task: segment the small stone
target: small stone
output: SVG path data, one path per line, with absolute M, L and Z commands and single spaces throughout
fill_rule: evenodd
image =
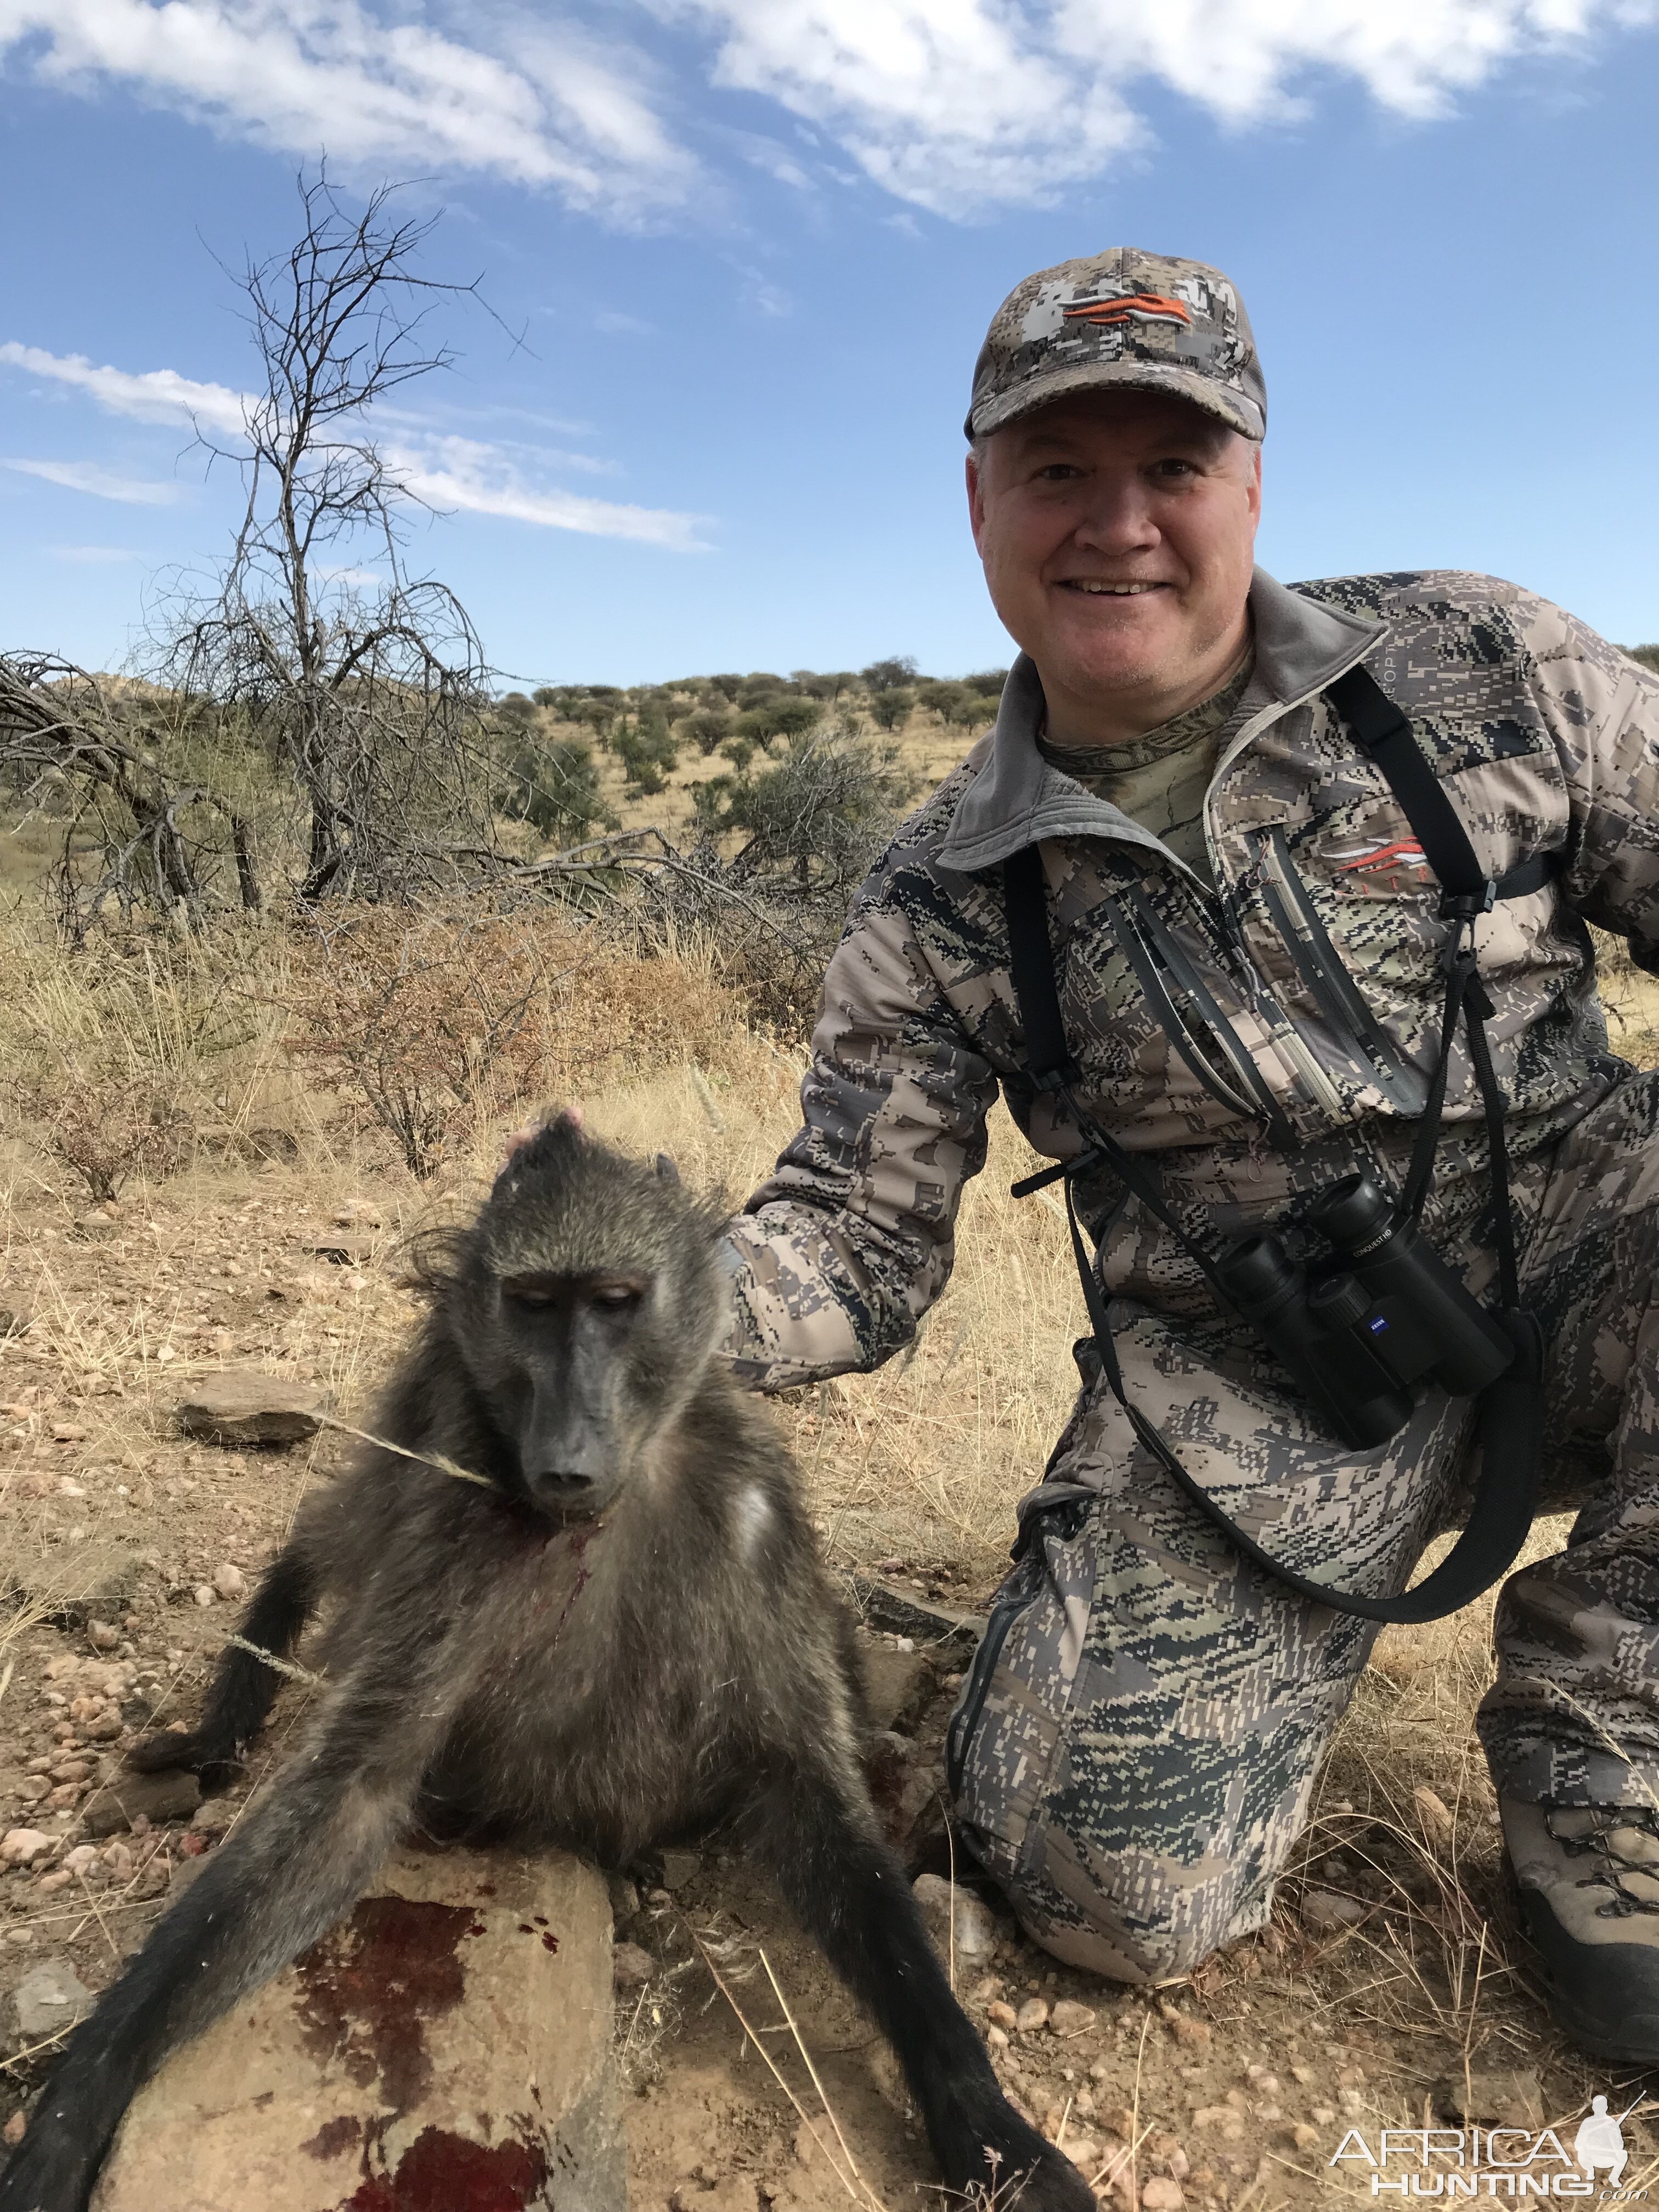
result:
M 1171 2005 L 1164 2010 L 1164 2015 L 1178 2045 L 1186 2049 L 1204 2049 L 1210 2045 L 1213 2039 L 1213 2029 L 1209 2023 L 1183 2013 Z
M 1455 1837 L 1455 1819 L 1442 1798 L 1426 1784 L 1416 1786 L 1413 1793 L 1413 1805 L 1425 1842 L 1437 1852 L 1449 1849 Z
M 988 2046 L 995 2051 L 1002 2051 L 1009 2049 L 1009 2036 L 1002 2026 L 993 2023 L 986 2027 L 985 2039 Z
M 52 1441 L 59 1443 L 76 1443 L 85 1441 L 88 1432 L 83 1425 L 69 1420 L 54 1424 L 52 1431 Z
M 16 1988 L 12 1999 L 13 2018 L 17 2041 L 28 2045 L 76 2024 L 90 2010 L 94 2002 L 94 1994 L 82 1984 L 67 1958 L 46 1959 L 31 1969 Z
M 114 1650 L 120 1641 L 120 1632 L 112 1625 L 94 1620 L 88 1623 L 87 1633 L 89 1641 L 96 1650 L 107 1651 Z
M 197 1606 L 204 1609 L 211 1607 L 216 1602 L 216 1593 L 210 1585 L 204 1583 L 193 1586 L 192 1597 Z
M 129 1846 L 118 1840 L 106 1846 L 100 1856 L 112 1879 L 124 1882 L 131 1878 L 134 1869 L 133 1854 Z
M 25 1805 L 33 1805 L 41 1802 L 50 1795 L 52 1785 L 44 1776 L 26 1776 L 17 1785 L 15 1793 Z
M 9 2148 L 15 2148 L 22 2141 L 27 2130 L 27 2115 L 20 2109 L 9 2117 L 0 2131 L 0 2139 Z
M 17 1828 L 8 1831 L 0 1840 L 0 1863 L 28 1866 L 44 1851 L 50 1848 L 52 1839 L 40 1831 L 27 1828 Z
M 82 1809 L 82 1820 L 89 1836 L 110 1836 L 131 1826 L 140 1816 L 158 1826 L 192 1816 L 201 1804 L 199 1783 L 194 1774 L 175 1771 L 141 1774 L 122 1771 L 88 1797 Z
M 1181 2185 L 1171 2176 L 1153 2175 L 1140 2185 L 1139 2201 L 1143 2212 L 1180 2212 L 1186 2201 Z
M 75 1846 L 64 1857 L 62 1863 L 68 1871 L 76 1875 L 84 1875 L 98 1862 L 99 1854 L 95 1846 L 88 1844 Z
M 1364 1901 L 1322 1889 L 1310 1889 L 1304 1896 L 1299 1911 L 1304 1926 L 1315 1936 L 1331 1936 L 1354 1926 L 1365 1918 L 1369 1909 Z
M 1298 2121 L 1288 2130 L 1292 2147 L 1302 2152 L 1310 2152 L 1318 2148 L 1321 2139 L 1320 2130 L 1310 2124 Z
M 1098 2166 L 1100 2160 L 1100 2145 L 1093 2137 L 1085 2135 L 1074 2136 L 1068 2133 L 1062 2146 L 1066 2156 L 1085 2174 L 1091 2174 Z
M 240 1805 L 230 1797 L 219 1797 L 203 1803 L 191 1818 L 191 1828 L 193 1832 L 210 1836 L 222 1835 L 233 1824 L 240 1810 Z
M 626 1942 L 614 1945 L 612 1955 L 613 1985 L 619 1990 L 634 1990 L 644 1987 L 657 1972 L 657 1963 L 651 1954 L 637 1944 Z
M 1051 2028 L 1056 2036 L 1071 2037 L 1085 2033 L 1096 2024 L 1097 2014 L 1093 2008 L 1071 2000 L 1060 2000 L 1054 2005 L 1050 2019 Z
M 1539 2075 L 1529 2069 L 1473 2068 L 1466 2078 L 1460 2073 L 1440 2082 L 1434 2091 L 1434 2101 L 1440 2110 L 1464 2124 L 1496 2123 L 1507 2127 L 1524 2128 L 1540 2124 L 1545 2103 Z
M 1325 2104 L 1318 2104 L 1310 2108 L 1312 2120 L 1322 2126 L 1328 2127 L 1334 2123 L 1336 2117 L 1335 2108 Z
M 60 1479 L 57 1486 L 58 1495 L 73 1499 L 83 1498 L 88 1494 L 85 1486 L 65 1475 Z
M 228 1561 L 216 1568 L 212 1577 L 213 1589 L 219 1598 L 228 1601 L 240 1600 L 246 1596 L 247 1585 L 241 1570 Z
M 660 1854 L 663 1869 L 662 1886 L 672 1895 L 684 1887 L 702 1872 L 702 1863 L 701 1852 L 686 1850 L 666 1850 Z
M 1048 2025 L 1050 2010 L 1048 2002 L 1041 1997 L 1031 1997 L 1020 2006 L 1017 2014 L 1016 2025 L 1020 2034 L 1031 2034 L 1040 2032 Z
M 913 1885 L 913 1892 L 936 1948 L 943 1957 L 953 1942 L 957 1961 L 968 1965 L 990 1960 L 998 1941 L 995 1917 L 982 1900 L 938 1875 L 923 1875 Z
M 58 1869 L 38 1877 L 35 1887 L 42 1895 L 53 1893 L 69 1886 L 75 1878 L 67 1869 Z
M 1012 2030 L 1017 2027 L 1018 2020 L 1015 2008 L 1004 2001 L 1000 2000 L 992 2002 L 987 2008 L 987 2016 L 990 2023 L 1005 2030 Z

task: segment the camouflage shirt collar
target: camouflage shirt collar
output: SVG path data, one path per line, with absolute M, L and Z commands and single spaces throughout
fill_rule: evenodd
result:
M 986 868 L 1037 840 L 1079 836 L 1106 837 L 1151 849 L 1189 873 L 1158 837 L 1043 758 L 1036 741 L 1046 709 L 1036 665 L 1023 653 L 1011 669 L 995 726 L 975 752 L 982 755 L 978 774 L 965 791 L 938 851 L 940 864 L 962 872 Z M 1251 694 L 1263 702 L 1263 710 L 1250 716 L 1251 732 L 1328 685 L 1358 659 L 1387 628 L 1305 599 L 1257 568 L 1249 598 L 1256 644 Z

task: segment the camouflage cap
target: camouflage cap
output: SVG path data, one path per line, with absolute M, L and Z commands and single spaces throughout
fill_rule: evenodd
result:
M 1059 264 L 1024 279 L 998 309 L 976 363 L 966 434 L 983 435 L 1044 404 L 1081 391 L 1115 388 L 1160 390 L 1185 398 L 1253 441 L 1265 435 L 1266 394 L 1249 323 L 1234 286 L 1218 270 L 1200 263 L 1121 247 Z

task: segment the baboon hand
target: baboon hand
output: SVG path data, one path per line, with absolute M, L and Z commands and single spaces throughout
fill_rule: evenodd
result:
M 0 2172 L 0 2212 L 86 2212 L 106 2136 L 96 2124 L 65 2130 L 33 2125 Z M 89 2160 L 85 2150 L 89 2136 L 99 2147 Z
M 200 1730 L 185 1733 L 165 1729 L 143 1740 L 126 1754 L 126 1765 L 138 1772 L 187 1771 L 194 1773 L 210 1787 L 233 1780 L 242 1770 L 239 1745 Z
M 936 2143 L 946 2183 L 978 2212 L 1093 2212 L 1097 2202 L 1086 2179 L 1065 2154 L 1026 2124 L 999 2094 L 995 2107 L 964 2123 L 959 2148 L 949 2155 Z

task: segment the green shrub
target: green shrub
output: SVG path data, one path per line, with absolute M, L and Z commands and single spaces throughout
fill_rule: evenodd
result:
M 861 671 L 860 678 L 867 690 L 873 694 L 913 684 L 918 676 L 917 663 L 913 656 L 890 658 L 874 662 Z
M 581 738 L 565 738 L 545 743 L 523 742 L 503 762 L 501 781 L 495 799 L 497 811 L 512 819 L 527 821 L 543 837 L 561 844 L 574 844 L 599 827 L 617 827 L 617 818 L 604 804 L 592 747 Z
M 915 693 L 908 688 L 898 687 L 879 690 L 872 695 L 870 712 L 883 731 L 890 732 L 907 719 L 915 704 Z
M 730 711 L 703 707 L 684 716 L 678 726 L 696 745 L 703 757 L 711 756 L 733 726 Z

